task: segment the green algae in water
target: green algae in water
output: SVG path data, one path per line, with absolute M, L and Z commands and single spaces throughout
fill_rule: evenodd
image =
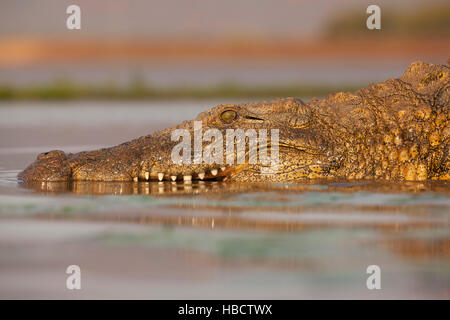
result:
M 357 238 L 376 239 L 378 234 L 369 230 L 340 229 L 331 231 L 327 230 L 319 230 L 294 233 L 216 230 L 218 231 L 204 230 L 200 233 L 195 230 L 184 228 L 158 228 L 154 227 L 145 232 L 137 232 L 133 233 L 125 232 L 111 232 L 103 234 L 98 240 L 112 245 L 144 246 L 171 249 L 199 251 L 216 255 L 223 258 L 238 257 L 271 259 L 272 258 L 294 257 L 301 258 L 316 258 L 326 256 L 333 256 L 339 253 L 349 256 L 357 254 L 357 246 L 353 244 Z M 352 247 L 352 250 L 347 250 Z

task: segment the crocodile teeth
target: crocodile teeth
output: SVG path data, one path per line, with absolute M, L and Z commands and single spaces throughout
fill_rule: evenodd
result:
M 145 172 L 145 179 L 148 180 L 149 180 L 150 173 L 149 172 Z
M 137 177 L 133 177 L 133 181 L 136 182 L 138 182 L 138 177 L 136 176 Z
M 218 172 L 218 170 L 217 169 L 213 169 L 212 171 L 211 169 L 211 174 L 214 176 L 216 176 Z
M 161 181 L 162 181 L 164 177 L 164 173 L 158 173 L 158 180 Z
M 174 181 L 176 181 L 177 177 L 178 176 L 173 175 L 172 177 L 171 175 L 171 180 Z
M 190 175 L 185 175 L 187 176 L 183 176 L 184 181 L 187 182 L 192 180 L 192 176 Z
M 227 168 L 224 166 L 220 168 L 221 170 L 222 171 L 223 171 Z
M 198 178 L 199 176 L 200 180 L 204 180 L 202 179 L 205 178 L 205 173 L 204 172 L 200 172 L 198 175 Z

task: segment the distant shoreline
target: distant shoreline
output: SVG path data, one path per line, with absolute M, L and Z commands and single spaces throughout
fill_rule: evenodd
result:
M 197 86 L 187 87 L 153 88 L 144 84 L 138 83 L 133 83 L 127 86 L 116 87 L 114 86 L 85 86 L 69 82 L 56 82 L 42 85 L 28 86 L 16 86 L 0 85 L 0 101 L 27 100 L 145 100 L 155 100 L 164 99 L 168 100 L 185 99 L 237 98 L 261 98 L 292 97 L 303 97 L 324 96 L 330 93 L 340 91 L 355 91 L 360 86 L 354 85 L 350 85 L 338 87 L 332 86 L 312 86 L 302 85 L 274 86 L 256 86 L 252 87 L 243 85 L 223 84 L 211 87 L 205 87 Z
M 253 39 L 216 39 L 212 40 L 190 39 L 137 39 L 57 38 L 15 37 L 11 38 L 0 38 L 0 68 L 11 68 L 53 63 L 78 63 L 107 62 L 111 63 L 136 62 L 145 62 L 198 61 L 202 62 L 271 60 L 294 61 L 303 61 L 307 59 L 330 59 L 338 61 L 344 59 L 392 59 L 396 58 L 413 59 L 428 57 L 443 57 L 447 60 L 450 49 L 450 43 L 442 38 L 398 39 L 394 38 L 385 38 L 323 39 L 315 41 L 300 41 L 296 39 L 263 40 Z

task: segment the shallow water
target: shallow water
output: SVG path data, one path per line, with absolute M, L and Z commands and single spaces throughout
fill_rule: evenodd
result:
M 394 183 L 346 181 L 314 181 L 296 184 L 284 183 L 246 185 L 221 182 L 178 184 L 146 182 L 132 183 L 48 183 L 25 186 L 18 183 L 16 175 L 41 152 L 56 149 L 73 152 L 117 144 L 193 117 L 199 112 L 218 102 L 109 103 L 23 104 L 2 104 L 0 111 L 0 298 L 349 298 L 450 298 L 450 208 L 449 185 L 444 182 L 424 182 Z M 73 264 L 80 265 L 82 272 L 82 291 L 65 289 L 66 267 Z M 366 267 L 377 264 L 381 269 L 381 290 L 368 290 Z

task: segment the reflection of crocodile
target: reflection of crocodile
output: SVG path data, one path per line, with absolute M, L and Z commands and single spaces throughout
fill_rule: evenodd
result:
M 180 184 L 165 182 L 144 182 L 136 183 L 129 181 L 57 181 L 50 182 L 35 181 L 23 183 L 22 186 L 43 194 L 53 194 L 72 193 L 80 195 L 127 195 L 134 194 L 158 196 L 190 196 L 200 194 L 215 198 L 219 194 L 221 198 L 229 195 L 246 193 L 250 192 L 254 193 L 277 192 L 284 193 L 323 192 L 352 193 L 358 192 L 371 193 L 387 193 L 391 194 L 404 193 L 413 194 L 429 192 L 445 194 L 450 197 L 450 181 L 399 181 L 394 184 L 384 180 L 360 181 L 339 181 L 327 179 L 313 179 L 302 181 L 302 183 L 273 183 L 269 182 L 253 183 L 226 182 L 220 181 L 196 181 L 189 183 Z
M 256 103 L 220 105 L 200 114 L 195 120 L 201 121 L 204 129 L 217 128 L 224 134 L 227 129 L 279 129 L 279 168 L 275 174 L 261 174 L 260 164 L 223 165 L 219 164 L 174 164 L 171 158 L 171 151 L 178 142 L 170 140 L 172 131 L 178 128 L 189 130 L 193 134 L 193 121 L 185 121 L 180 124 L 114 147 L 94 151 L 69 154 L 59 151 L 51 151 L 39 155 L 36 161 L 18 175 L 22 181 L 56 181 L 79 180 L 100 181 L 183 180 L 225 179 L 235 181 L 283 181 L 310 178 L 324 178 L 414 180 L 437 179 L 446 180 L 450 179 L 449 144 L 450 131 L 449 96 L 449 66 L 428 64 L 417 62 L 411 65 L 399 79 L 393 79 L 350 93 L 334 93 L 322 100 L 314 99 L 305 104 L 300 99 L 288 98 Z

